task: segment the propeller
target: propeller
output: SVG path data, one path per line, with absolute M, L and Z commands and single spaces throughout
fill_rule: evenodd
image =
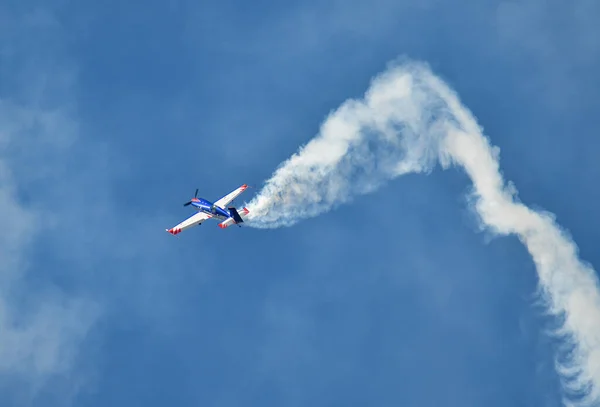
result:
M 191 200 L 183 204 L 183 206 L 187 206 L 191 204 L 192 202 Z M 196 189 L 195 193 L 194 198 L 197 198 L 198 192 L 200 190 Z

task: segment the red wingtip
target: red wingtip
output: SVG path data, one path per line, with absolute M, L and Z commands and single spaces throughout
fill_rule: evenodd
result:
M 165 230 L 173 235 L 175 235 L 181 232 L 181 229 L 180 229 L 170 228 L 172 229 L 167 229 Z
M 240 187 L 245 190 L 246 188 L 247 190 L 248 186 L 249 185 L 245 184 Z
M 223 229 L 227 227 L 227 226 L 221 223 L 218 225 L 218 226 Z
M 248 214 L 249 212 L 249 211 L 245 206 L 243 209 L 244 214 Z

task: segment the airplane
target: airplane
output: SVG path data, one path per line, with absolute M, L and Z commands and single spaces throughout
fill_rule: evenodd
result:
M 231 225 L 243 223 L 243 218 L 250 212 L 245 206 L 239 213 L 235 207 L 226 208 L 233 200 L 249 187 L 245 184 L 241 186 L 213 203 L 203 198 L 198 198 L 198 188 L 192 199 L 184 204 L 184 206 L 193 205 L 198 212 L 172 228 L 165 230 L 173 235 L 177 235 L 182 231 L 193 226 L 200 225 L 206 220 L 212 218 L 224 221 L 217 225 L 223 229 Z

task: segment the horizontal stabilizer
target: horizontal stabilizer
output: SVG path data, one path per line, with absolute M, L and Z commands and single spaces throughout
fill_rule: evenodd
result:
M 249 211 L 247 208 L 245 208 L 241 209 L 239 213 L 238 212 L 235 208 L 227 208 L 229 209 L 232 216 L 219 224 L 218 226 L 223 229 L 228 227 L 234 224 L 238 224 L 243 222 L 243 218 L 248 215 Z M 234 218 L 236 217 L 240 218 L 237 220 Z
M 228 208 L 231 214 L 232 214 L 232 218 L 234 219 L 235 223 L 240 224 L 238 223 L 243 223 L 243 220 L 237 211 L 236 208 L 232 207 L 230 208 Z

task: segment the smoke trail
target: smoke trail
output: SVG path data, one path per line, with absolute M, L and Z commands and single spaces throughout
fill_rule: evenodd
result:
M 497 148 L 491 146 L 470 111 L 462 105 L 454 91 L 422 64 L 409 62 L 391 67 L 374 79 L 362 100 L 348 100 L 325 120 L 318 135 L 279 167 L 260 192 L 249 204 L 249 225 L 261 228 L 289 226 L 305 218 L 316 216 L 350 200 L 358 194 L 364 194 L 374 190 L 390 179 L 412 172 L 430 172 L 439 161 L 443 168 L 455 165 L 463 168 L 473 182 L 472 203 L 482 225 L 499 234 L 516 234 L 532 256 L 538 272 L 541 296 L 550 313 L 559 318 L 562 324 L 556 333 L 564 339 L 564 348 L 557 359 L 557 367 L 567 391 L 579 394 L 581 403 L 600 401 L 600 294 L 598 280 L 594 270 L 579 259 L 576 246 L 569 237 L 555 222 L 551 214 L 534 211 L 517 200 L 515 188 L 504 181 L 499 168 Z

